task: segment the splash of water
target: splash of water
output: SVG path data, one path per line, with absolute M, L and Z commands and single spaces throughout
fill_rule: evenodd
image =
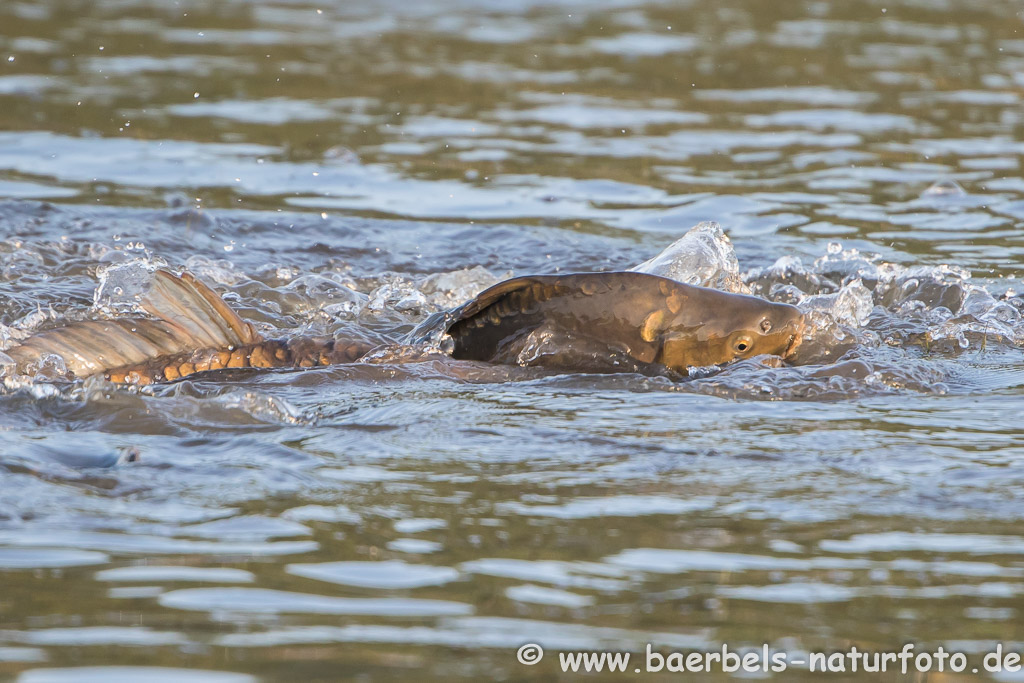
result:
M 511 273 L 499 278 L 482 266 L 434 274 L 423 277 L 409 277 L 392 274 L 383 276 L 383 281 L 369 293 L 366 309 L 372 312 L 396 311 L 414 315 L 424 315 L 451 308 L 471 299 L 485 289 L 508 277 Z
M 749 288 L 739 276 L 739 265 L 733 245 L 718 223 L 707 221 L 699 223 L 653 258 L 633 267 L 629 271 L 645 273 L 669 278 L 688 284 L 710 287 L 736 293 L 749 293 Z
M 102 266 L 97 271 L 98 285 L 94 293 L 93 304 L 94 310 L 101 315 L 110 316 L 146 314 L 142 307 L 142 302 L 151 285 L 154 271 L 167 265 L 162 259 L 143 258 Z

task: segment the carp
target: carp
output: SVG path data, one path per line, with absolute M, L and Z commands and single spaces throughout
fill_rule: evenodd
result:
M 425 344 L 429 339 L 448 336 L 453 359 L 539 367 L 574 372 L 655 371 L 666 369 L 685 375 L 690 367 L 718 365 L 760 354 L 791 357 L 803 338 L 804 318 L 796 307 L 750 296 L 719 291 L 640 272 L 607 272 L 517 277 L 501 282 L 453 310 L 432 315 L 410 334 L 408 341 Z M 60 356 L 75 379 L 101 374 L 115 383 L 144 384 L 176 380 L 201 372 L 230 368 L 303 368 L 355 362 L 382 344 L 368 337 L 264 339 L 211 289 L 187 271 L 179 275 L 163 268 L 155 272 L 140 307 L 150 316 L 76 322 L 40 332 L 7 352 L 22 374 L 50 354 Z

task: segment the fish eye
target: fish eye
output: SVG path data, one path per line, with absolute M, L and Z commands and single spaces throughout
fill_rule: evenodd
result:
M 767 334 L 771 331 L 772 327 L 772 322 L 767 318 L 763 318 L 760 323 L 760 328 L 763 334 Z
M 752 346 L 752 340 L 746 336 L 741 336 L 733 342 L 733 347 L 734 351 L 741 354 L 747 352 Z

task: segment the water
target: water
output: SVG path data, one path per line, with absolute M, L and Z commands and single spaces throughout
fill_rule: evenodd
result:
M 6 378 L 0 398 L 0 678 L 21 681 L 553 680 L 560 650 L 770 648 L 787 653 L 944 648 L 967 653 L 974 668 L 996 644 L 1023 651 L 1024 576 L 1022 291 L 1024 16 L 1011 0 L 796 2 L 500 2 L 366 3 L 11 0 L 0 6 L 0 349 L 55 321 L 100 317 L 133 307 L 132 277 L 103 288 L 116 265 L 187 267 L 209 281 L 263 333 L 401 333 L 507 275 L 622 269 L 650 260 L 702 220 L 721 223 L 735 248 L 736 272 L 720 241 L 702 242 L 723 261 L 712 284 L 799 304 L 814 326 L 794 366 L 757 360 L 700 372 L 688 383 L 631 375 L 564 375 L 421 360 L 409 349 L 368 363 L 299 372 L 233 372 L 142 390 L 59 381 L 60 367 L 42 368 L 38 379 Z M 518 664 L 515 649 L 533 641 L 549 650 L 538 666 Z M 966 670 L 971 679 L 1020 680 L 1018 674 Z M 774 678 L 818 680 L 800 666 Z

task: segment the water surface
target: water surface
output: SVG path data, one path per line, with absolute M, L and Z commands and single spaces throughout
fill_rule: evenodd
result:
M 103 316 L 102 268 L 129 261 L 190 268 L 266 334 L 402 331 L 506 275 L 623 269 L 652 257 L 700 221 L 719 221 L 731 237 L 745 288 L 804 308 L 817 331 L 797 366 L 746 362 L 682 383 L 636 375 L 594 376 L 480 368 L 455 374 L 445 362 L 380 362 L 299 372 L 222 373 L 146 390 L 7 379 L 0 398 L 0 676 L 20 681 L 554 680 L 555 657 L 528 669 L 514 655 L 525 641 L 555 650 L 760 648 L 796 652 L 945 646 L 978 658 L 997 642 L 1024 651 L 1024 504 L 1022 312 L 1024 16 L 1014 1 L 685 2 L 595 1 L 271 2 L 10 0 L 0 5 L 0 349 L 54 322 Z

